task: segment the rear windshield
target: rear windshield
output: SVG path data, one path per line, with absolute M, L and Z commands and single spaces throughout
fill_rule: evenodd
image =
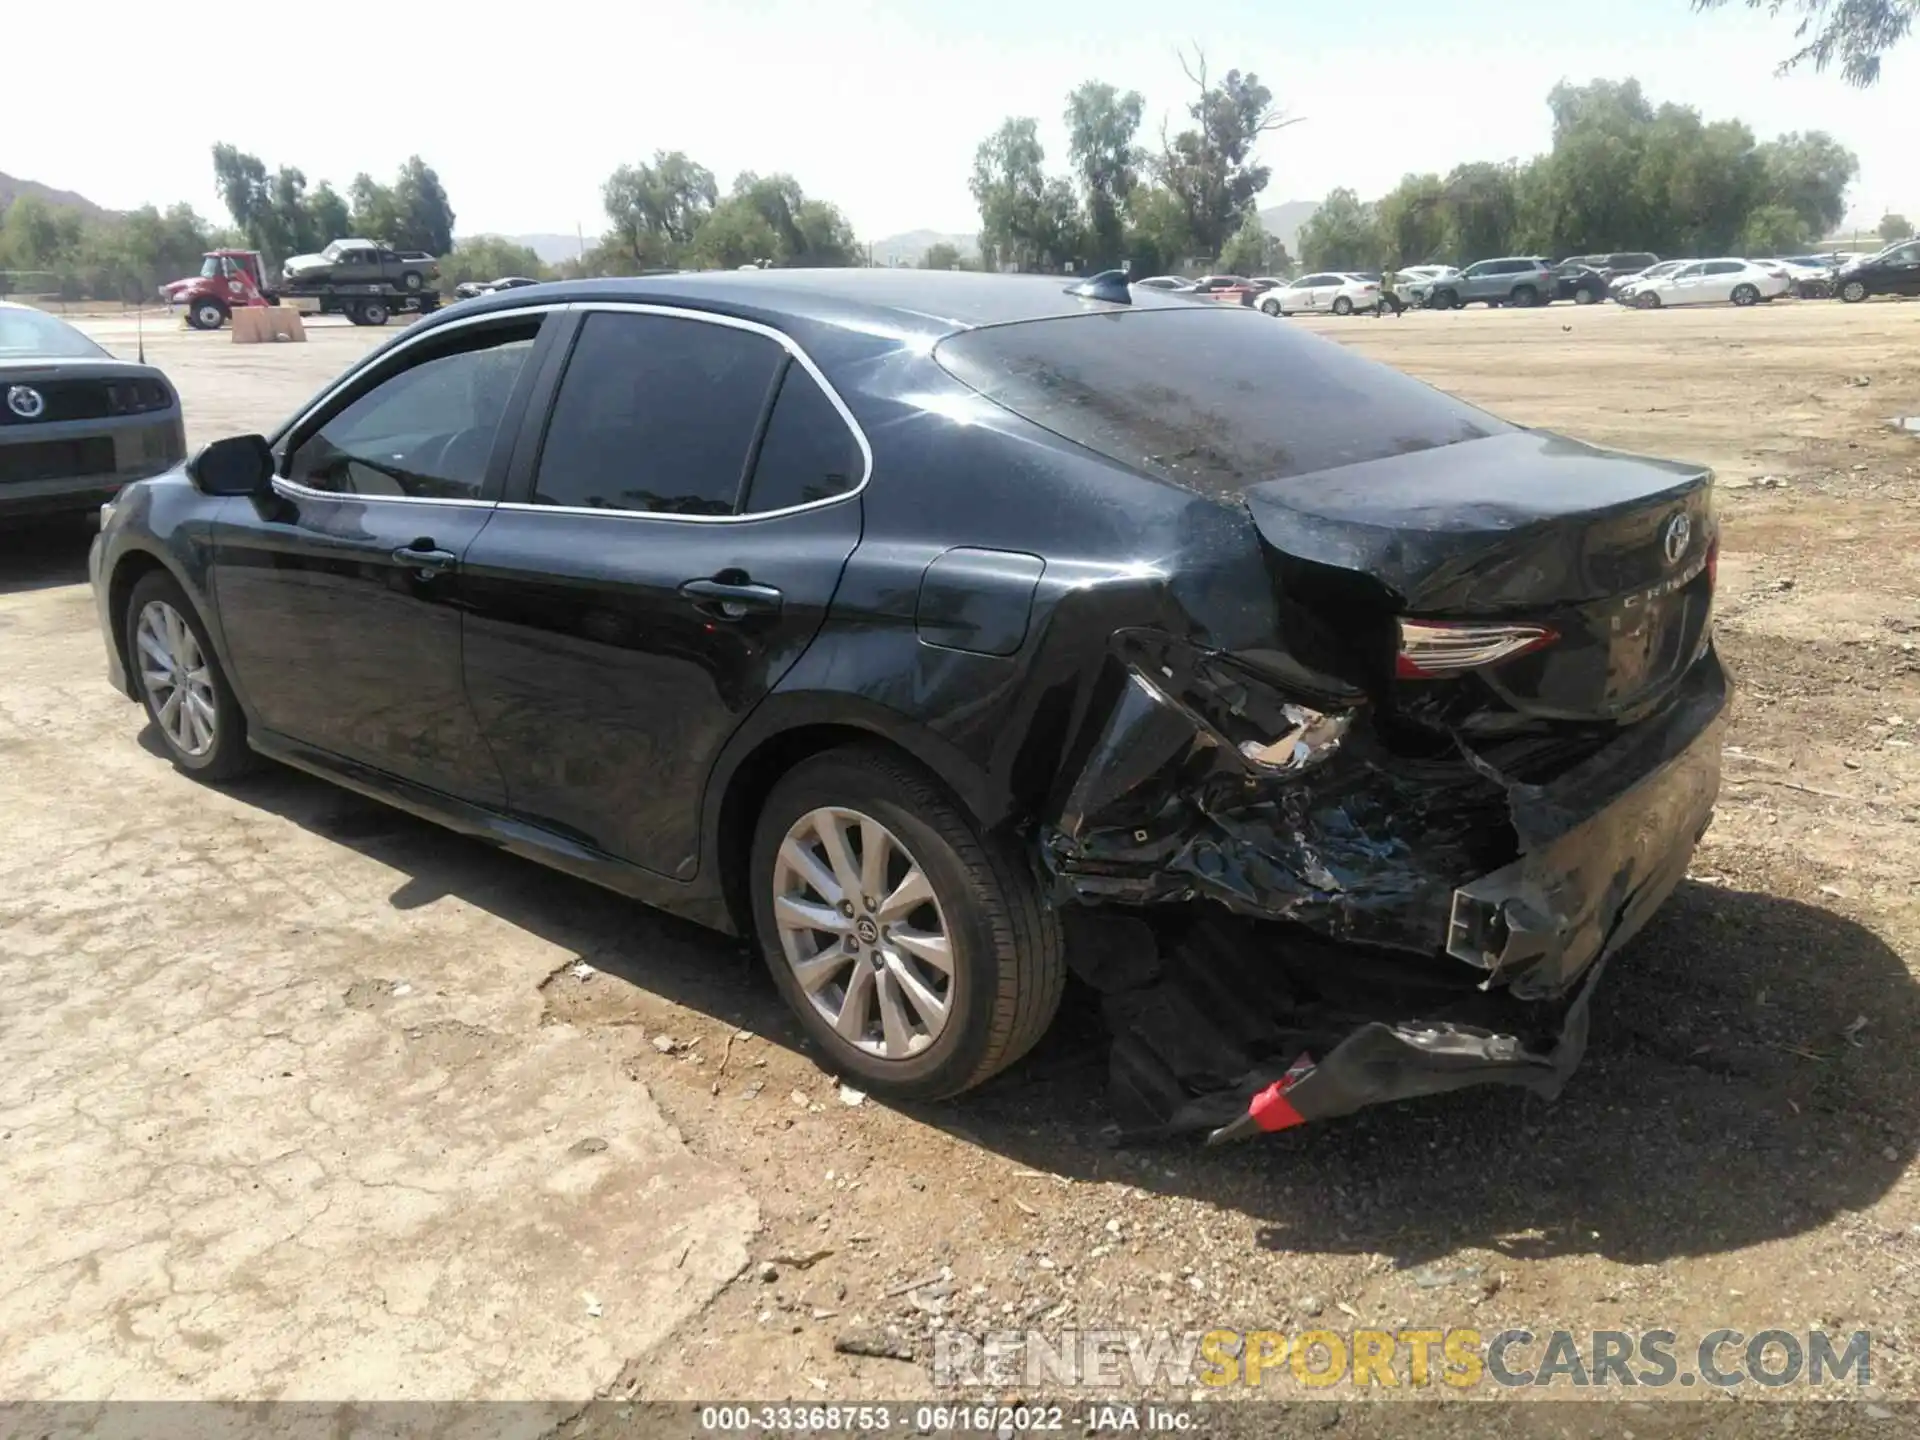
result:
M 1201 493 L 1230 498 L 1259 481 L 1296 476 L 1507 432 L 1514 427 L 1430 387 L 1280 320 L 1249 309 L 1159 308 L 1052 318 L 976 329 L 943 340 L 934 355 L 953 376 L 1014 413 L 1126 466 Z
M 99 358 L 108 353 L 69 324 L 41 311 L 23 307 L 0 306 L 0 357 Z

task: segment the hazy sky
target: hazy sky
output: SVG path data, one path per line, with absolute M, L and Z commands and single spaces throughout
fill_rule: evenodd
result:
M 695 0 L 421 8 L 257 1 L 236 6 L 110 0 L 85 6 L 9 5 L 0 64 L 0 168 L 121 208 L 183 199 L 224 220 L 212 184 L 208 148 L 219 139 L 344 187 L 362 168 L 385 178 L 416 150 L 440 171 L 465 232 L 600 231 L 599 183 L 619 163 L 680 147 L 728 181 L 739 169 L 792 172 L 807 191 L 838 202 L 866 240 L 917 228 L 971 232 L 978 223 L 965 183 L 976 143 L 1009 113 L 1039 116 L 1052 168 L 1065 169 L 1064 95 L 1089 77 L 1144 92 L 1152 134 L 1164 116 L 1177 128 L 1188 92 L 1174 50 L 1198 41 L 1214 67 L 1254 70 L 1304 123 L 1268 138 L 1263 154 L 1274 176 L 1261 204 L 1321 196 L 1343 183 L 1372 198 L 1408 172 L 1534 154 L 1549 142 L 1545 94 L 1559 79 L 1638 76 L 1651 97 L 1747 121 L 1762 139 L 1789 129 L 1827 128 L 1861 157 L 1850 201 L 1856 223 L 1872 224 L 1890 206 L 1919 219 L 1920 38 L 1890 56 L 1881 85 L 1864 93 L 1810 72 L 1776 79 L 1773 64 L 1793 47 L 1792 23 L 1741 7 L 1701 17 L 1683 0 L 1627 0 L 1601 7 L 1495 5 L 1484 0 L 1355 0 L 1335 6 L 1213 0 L 1184 20 L 1166 0 L 1115 0 L 1072 6 L 993 0 Z M 394 58 L 375 78 L 344 52 L 351 12 L 366 16 L 369 52 Z M 397 40 L 414 33 L 438 52 L 407 60 Z

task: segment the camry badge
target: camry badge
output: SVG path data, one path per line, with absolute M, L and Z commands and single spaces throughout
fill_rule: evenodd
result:
M 1691 521 L 1686 513 L 1675 514 L 1664 531 L 1663 544 L 1665 557 L 1669 565 L 1676 564 L 1687 550 L 1691 537 Z
M 14 385 L 8 389 L 6 397 L 8 408 L 17 416 L 26 420 L 37 419 L 44 413 L 45 399 L 40 391 L 25 385 Z

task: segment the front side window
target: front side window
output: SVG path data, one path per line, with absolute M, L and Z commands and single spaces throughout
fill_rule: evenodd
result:
M 601 312 L 586 316 L 553 405 L 532 494 L 534 503 L 583 508 L 696 515 L 729 515 L 737 509 L 749 451 L 774 384 L 787 357 L 781 345 L 763 335 L 730 326 L 663 315 Z
M 204 258 L 199 274 L 201 278 L 218 278 L 223 272 L 223 266 L 227 263 L 220 257 L 210 256 Z
M 1672 278 L 1677 280 L 1697 278 L 1704 272 L 1701 265 L 1696 264 L 1680 268 L 1673 272 Z
M 294 483 L 330 493 L 375 497 L 427 499 L 478 499 L 482 494 L 499 422 L 537 336 L 539 320 L 459 337 L 451 348 L 440 348 L 356 398 L 295 447 L 288 457 L 286 477 Z

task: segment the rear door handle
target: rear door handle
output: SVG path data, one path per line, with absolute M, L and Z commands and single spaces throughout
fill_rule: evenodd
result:
M 451 552 L 433 547 L 429 541 L 424 547 L 417 544 L 396 549 L 392 553 L 392 559 L 403 566 L 420 572 L 424 578 L 454 569 L 458 563 L 458 556 Z
M 777 614 L 782 607 L 783 595 L 777 588 L 740 581 L 723 581 L 712 577 L 687 581 L 679 587 L 679 593 L 704 613 L 724 620 L 740 620 L 754 614 Z

